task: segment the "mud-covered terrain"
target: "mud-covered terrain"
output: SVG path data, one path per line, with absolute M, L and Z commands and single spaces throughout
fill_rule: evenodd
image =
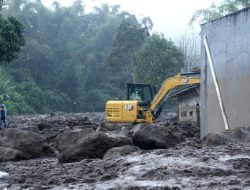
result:
M 13 157 L 12 161 L 1 160 L 0 170 L 9 173 L 9 177 L 0 180 L 0 189 L 52 189 L 56 190 L 67 189 L 129 189 L 133 190 L 142 189 L 227 189 L 235 190 L 250 189 L 250 128 L 243 128 L 220 135 L 210 135 L 201 142 L 198 137 L 198 129 L 193 126 L 172 126 L 164 125 L 164 120 L 158 126 L 138 126 L 108 125 L 102 122 L 103 115 L 98 113 L 88 114 L 55 114 L 47 115 L 36 115 L 18 116 L 10 118 L 10 128 L 30 131 L 41 136 L 51 149 L 37 158 L 32 153 L 29 159 L 21 157 L 27 155 L 26 151 L 22 152 L 21 145 L 17 147 L 9 143 L 8 146 L 21 152 L 19 157 Z M 65 154 L 72 154 L 73 160 L 63 159 Z M 2 132 L 2 139 L 9 137 L 12 133 Z M 82 150 L 75 150 L 74 146 L 80 148 L 83 144 L 89 146 Z M 118 137 L 128 138 L 132 140 L 116 141 Z M 4 147 L 4 143 L 0 140 L 0 146 Z M 67 144 L 67 135 L 71 144 Z M 78 134 L 84 134 L 81 139 Z M 77 138 L 75 142 L 71 137 Z M 95 143 L 89 139 L 93 138 Z M 94 150 L 88 147 L 95 147 Z M 28 146 L 26 141 L 24 146 Z M 7 155 L 12 155 L 13 151 Z

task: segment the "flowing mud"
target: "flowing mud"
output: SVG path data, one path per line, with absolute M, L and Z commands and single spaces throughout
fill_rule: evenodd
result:
M 191 137 L 197 135 L 197 131 L 188 125 L 189 129 L 185 130 L 185 126 L 180 127 L 176 126 L 178 130 L 178 136 L 182 130 L 184 141 L 173 147 L 166 149 L 144 150 L 135 147 L 133 151 L 121 155 L 122 157 L 109 155 L 104 159 L 84 159 L 78 162 L 66 163 L 60 163 L 56 157 L 44 157 L 35 159 L 16 161 L 0 162 L 0 171 L 9 172 L 9 177 L 0 179 L 0 189 L 16 190 L 21 189 L 37 190 L 50 189 L 55 190 L 78 189 L 88 189 L 92 190 L 105 189 L 135 190 L 144 189 L 160 190 L 162 189 L 171 190 L 187 189 L 185 190 L 200 189 L 250 190 L 250 145 L 248 133 L 250 129 L 245 127 L 240 131 L 229 133 L 222 136 L 211 136 L 201 143 L 197 138 Z M 131 127 L 115 127 L 109 130 L 111 128 L 101 124 L 102 120 L 101 114 L 95 120 L 91 120 L 91 116 L 62 114 L 58 116 L 18 116 L 12 120 L 11 127 L 28 128 L 32 128 L 40 134 L 46 136 L 49 143 L 53 146 L 53 138 L 48 134 L 55 130 L 55 135 L 71 128 L 82 128 L 86 122 L 86 127 L 98 128 L 103 131 L 108 131 L 115 134 L 121 133 L 127 135 L 131 135 Z M 45 123 L 49 124 L 41 130 L 38 129 L 38 124 Z M 239 140 L 238 136 L 244 136 L 243 141 Z M 83 121 L 84 116 L 89 118 Z M 222 139 L 222 143 L 217 139 Z M 70 123 L 74 123 L 70 127 Z

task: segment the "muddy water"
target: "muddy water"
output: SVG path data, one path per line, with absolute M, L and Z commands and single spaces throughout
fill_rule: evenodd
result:
M 234 189 L 250 189 L 250 143 L 238 144 L 234 143 L 226 146 L 208 147 L 199 148 L 189 145 L 166 150 L 140 151 L 134 153 L 117 159 L 103 160 L 96 159 L 94 160 L 84 160 L 75 163 L 61 164 L 54 158 L 47 158 L 30 160 L 15 162 L 0 163 L 1 170 L 7 171 L 10 175 L 9 179 L 1 180 L 2 188 L 7 186 L 7 189 L 51 189 L 55 190 L 64 189 L 155 189 Z
M 129 155 L 114 159 L 103 160 L 101 159 L 86 159 L 79 162 L 62 164 L 55 158 L 43 158 L 13 162 L 14 161 L 4 162 L 0 162 L 0 171 L 5 171 L 9 173 L 9 178 L 5 179 L 0 179 L 0 189 L 13 190 L 20 190 L 24 189 L 31 190 L 42 190 L 49 189 L 56 190 L 79 189 L 87 190 L 110 189 L 128 190 L 149 189 L 155 190 L 168 189 L 176 190 L 181 189 L 188 190 L 197 189 L 204 190 L 208 189 L 237 190 L 250 190 L 250 142 L 238 143 L 233 141 L 221 146 L 203 146 L 197 141 L 191 138 L 173 148 L 145 151 L 147 150 L 140 150 Z M 38 116 L 26 117 L 21 116 L 14 118 L 11 124 L 14 126 L 20 126 L 25 127 L 36 126 L 41 120 L 58 121 L 48 115 Z M 67 121 L 66 115 L 59 115 L 59 121 Z M 70 122 L 74 121 L 75 115 L 71 115 Z

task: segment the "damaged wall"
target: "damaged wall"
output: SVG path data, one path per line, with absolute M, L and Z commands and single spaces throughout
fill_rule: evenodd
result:
M 202 43 L 201 74 L 202 83 L 201 88 L 201 137 L 205 136 L 209 133 L 219 133 L 225 131 L 225 129 L 219 104 L 211 74 L 211 71 L 207 62 L 207 59 L 203 42 L 203 38 L 206 34 L 211 53 L 220 89 L 221 89 L 222 100 L 224 104 L 226 115 L 228 119 L 230 129 L 250 126 L 250 66 L 250 8 L 248 8 L 243 10 L 213 21 L 203 24 L 201 33 Z
M 178 118 L 179 122 L 197 122 L 199 117 L 197 115 L 197 107 L 199 104 L 199 95 L 196 91 L 195 88 L 194 90 L 186 94 L 185 94 L 178 96 Z

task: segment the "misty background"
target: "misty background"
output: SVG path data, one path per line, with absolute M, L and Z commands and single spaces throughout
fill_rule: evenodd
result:
M 159 89 L 165 79 L 183 70 L 199 65 L 199 31 L 197 22 L 190 26 L 189 23 L 196 8 L 201 8 L 211 2 L 194 0 L 187 2 L 176 1 L 175 3 L 162 3 L 155 1 L 133 1 L 112 0 L 108 1 L 85 1 L 77 0 L 73 1 L 5 0 L 1 10 L 4 17 L 13 16 L 23 25 L 25 44 L 16 58 L 10 63 L 2 65 L 0 71 L 0 97 L 1 103 L 5 103 L 11 113 L 46 113 L 55 111 L 74 112 L 104 111 L 106 100 L 126 99 L 126 83 L 131 82 L 155 84 Z M 111 4 L 100 4 L 109 2 Z

